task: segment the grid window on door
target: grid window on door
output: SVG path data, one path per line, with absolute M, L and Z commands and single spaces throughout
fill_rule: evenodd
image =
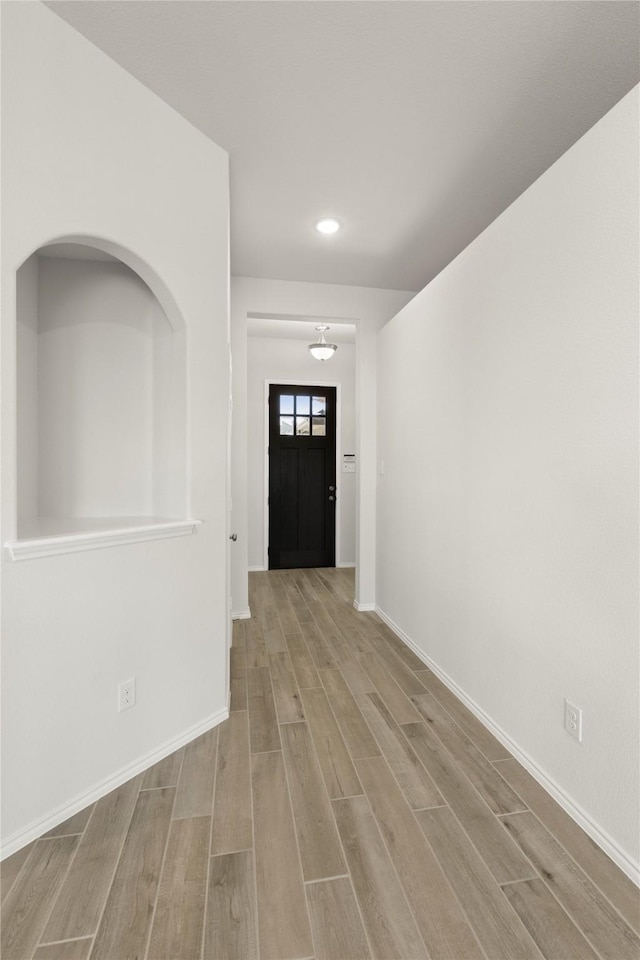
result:
M 326 418 L 327 410 L 326 397 L 302 395 L 281 395 L 279 410 L 280 436 L 326 436 Z
M 312 421 L 312 436 L 326 436 L 326 422 L 327 408 L 326 397 L 313 396 L 311 399 Z

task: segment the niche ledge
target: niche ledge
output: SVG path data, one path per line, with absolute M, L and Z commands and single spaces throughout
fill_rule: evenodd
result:
M 7 558 L 13 562 L 63 554 L 130 544 L 151 540 L 164 539 L 194 534 L 203 521 L 195 519 L 185 519 L 181 520 L 152 517 L 115 517 L 111 518 L 82 518 L 64 519 L 40 518 L 29 522 L 20 539 L 4 542 Z

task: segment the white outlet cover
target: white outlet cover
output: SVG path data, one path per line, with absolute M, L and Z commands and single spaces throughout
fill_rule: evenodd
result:
M 121 712 L 135 706 L 136 702 L 136 681 L 134 677 L 118 685 L 118 712 Z
M 565 699 L 565 720 L 564 724 L 565 728 L 570 735 L 579 742 L 582 742 L 582 709 L 578 707 L 569 701 Z

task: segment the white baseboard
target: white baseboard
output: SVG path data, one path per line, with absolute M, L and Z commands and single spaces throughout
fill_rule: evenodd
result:
M 353 605 L 356 610 L 360 612 L 372 612 L 376 610 L 376 607 L 374 603 L 360 603 L 354 598 Z
M 263 565 L 253 565 L 248 567 L 248 571 L 249 573 L 254 572 L 260 572 L 265 571 L 268 569 Z
M 640 864 L 632 859 L 607 832 L 600 827 L 533 759 L 514 742 L 504 730 L 499 726 L 434 662 L 411 639 L 386 613 L 376 606 L 374 611 L 387 625 L 484 725 L 509 751 L 547 792 L 552 796 L 565 811 L 619 867 L 636 885 L 640 886 Z
M 229 713 L 228 706 L 189 728 L 177 737 L 165 742 L 161 747 L 128 765 L 82 794 L 76 796 L 72 800 L 28 825 L 3 841 L 0 847 L 0 861 L 4 859 L 106 795 L 132 778 L 143 772 L 167 756 L 228 718 Z
M 336 563 L 336 567 L 339 568 L 355 568 L 356 565 L 355 562 L 338 562 L 340 563 Z
M 232 611 L 232 620 L 240 620 L 251 619 L 251 612 L 249 608 L 245 608 L 247 609 L 241 611 L 235 612 Z

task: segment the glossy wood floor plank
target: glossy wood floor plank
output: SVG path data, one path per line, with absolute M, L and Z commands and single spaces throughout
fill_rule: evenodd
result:
M 524 810 L 528 807 L 503 778 L 497 769 L 478 749 L 431 694 L 410 698 L 431 729 L 454 759 L 494 813 L 498 815 Z
M 33 960 L 88 960 L 93 942 L 93 938 L 84 938 L 76 940 L 62 943 L 50 944 L 39 946 L 33 956 Z
M 274 605 L 274 608 L 263 612 L 260 617 L 266 653 L 271 654 L 286 651 L 285 637 L 278 613 Z
M 415 673 L 409 668 L 381 636 L 375 635 L 368 639 L 373 649 L 385 666 L 387 670 L 405 694 L 410 697 L 427 693 L 426 689 Z
M 245 711 L 248 709 L 248 699 L 246 675 L 244 677 L 230 680 L 230 712 Z
M 398 726 L 377 693 L 358 697 L 358 702 L 367 721 L 410 807 L 414 810 L 441 805 L 445 802 L 434 782 L 414 752 Z
M 39 840 L 5 901 L 2 927 L 0 933 L 0 956 L 5 960 L 29 960 L 38 944 L 49 912 L 70 865 L 78 844 L 78 835 Z
M 348 575 L 344 576 L 339 567 L 334 571 L 329 568 L 317 568 L 315 572 L 318 578 L 330 591 L 347 605 L 351 611 L 354 597 L 353 582 L 352 578 Z
M 282 752 L 252 754 L 252 779 L 259 939 L 260 960 L 296 960 L 314 955 L 300 864 Z
M 232 623 L 232 647 L 246 647 L 246 620 L 234 620 Z
M 174 820 L 171 824 L 147 954 L 147 960 L 190 960 L 199 956 L 202 940 L 211 817 Z
M 232 646 L 230 650 L 230 679 L 238 679 L 245 676 L 247 667 L 247 662 L 246 647 Z
M 304 573 L 305 579 L 311 583 L 316 597 L 320 601 L 325 602 L 329 599 L 337 599 L 343 602 L 344 596 L 335 574 L 331 574 L 327 577 L 323 571 L 319 568 L 317 569 L 307 569 Z
M 32 842 L 21 849 L 12 855 L 4 859 L 0 866 L 0 890 L 2 902 L 4 902 L 20 872 L 34 848 L 36 842 Z
M 297 601 L 292 601 L 292 608 L 298 622 L 298 626 L 306 622 L 313 622 L 313 617 L 302 597 Z
M 347 612 L 344 608 L 339 608 L 332 604 L 327 604 L 327 611 L 339 631 L 348 640 L 349 653 L 351 658 L 355 658 L 361 655 L 371 655 L 373 651 L 370 642 L 357 626 L 357 620 L 355 624 L 350 618 L 351 611 Z M 333 649 L 338 642 L 338 653 L 340 652 L 339 647 L 339 637 L 333 637 Z M 354 616 L 359 616 L 353 612 Z
M 506 844 L 499 838 L 503 827 L 453 759 L 443 750 L 439 740 L 431 731 L 426 723 L 403 725 L 402 730 L 416 753 L 431 775 L 438 788 L 481 855 L 497 881 L 502 883 L 531 878 L 534 873 L 531 863 L 515 843 Z
M 494 762 L 496 767 L 541 821 L 617 909 L 636 932 L 640 934 L 640 892 L 635 885 L 591 839 L 560 806 L 515 759 Z
M 294 699 L 299 697 L 299 693 L 294 671 L 289 653 L 287 651 L 274 654 L 269 654 L 269 666 L 271 673 L 274 694 L 276 702 L 280 700 Z
M 317 670 L 337 668 L 337 663 L 327 643 L 315 622 L 303 623 L 300 625 L 302 634 L 308 646 L 312 659 Z
M 423 719 L 418 711 L 388 672 L 386 668 L 375 654 L 359 655 L 358 661 L 371 679 L 380 697 L 398 724 L 411 723 Z
M 306 719 L 303 706 L 301 700 L 296 698 L 285 700 L 276 701 L 276 707 L 279 724 L 293 723 L 303 721 Z
M 315 621 L 323 637 L 331 646 L 331 642 L 336 639 L 341 640 L 345 640 L 345 630 L 340 628 L 335 621 L 330 615 L 325 604 L 321 601 L 313 604 L 310 608 Z
M 356 761 L 357 769 L 394 866 L 402 884 L 415 919 L 430 956 L 450 960 L 482 960 L 483 954 L 476 938 L 438 862 L 426 841 L 384 758 L 373 758 Z
M 325 604 L 328 600 L 333 598 L 333 593 L 328 589 L 326 584 L 321 580 L 316 569 L 308 568 L 303 571 L 304 577 L 308 582 L 312 589 L 317 602 Z
M 360 616 L 351 605 L 346 605 L 342 602 L 328 601 L 326 605 L 327 612 L 343 635 L 348 638 L 354 653 L 370 654 L 374 651 L 367 637 L 368 627 Z
M 144 775 L 142 775 L 127 782 L 96 802 L 92 817 L 80 842 L 70 870 L 60 891 L 43 937 L 43 943 L 92 936 L 96 933 L 112 880 L 131 821 Z
M 483 725 L 474 715 L 445 685 L 432 671 L 425 669 L 417 674 L 427 689 L 439 702 L 488 760 L 511 758 L 511 754 Z
M 257 753 L 281 749 L 277 717 L 272 687 L 271 674 L 268 667 L 251 669 L 247 672 L 249 721 L 251 752 Z
M 365 933 L 349 879 L 341 878 L 318 883 L 307 884 L 306 891 L 309 905 L 315 950 L 315 960 L 367 960 L 371 957 Z
M 352 960 L 369 956 L 385 960 L 447 960 L 482 955 L 485 960 L 544 957 L 548 960 L 639 960 L 640 893 L 453 694 L 375 615 L 354 610 L 354 570 L 320 569 L 252 573 L 249 578 L 250 620 L 233 622 L 230 662 L 230 719 L 60 825 L 2 864 L 2 937 L 10 942 L 7 960 L 168 960 L 177 956 L 193 960 Z
M 328 793 L 331 799 L 358 795 L 363 792 L 354 766 L 332 711 L 324 689 L 306 689 L 301 692 L 305 712 Z
M 328 797 L 307 723 L 292 723 L 282 726 L 281 733 L 285 764 L 304 879 L 308 881 L 334 877 L 346 873 L 346 866 L 342 854 L 339 840 Z
M 215 785 L 214 810 L 211 844 L 211 853 L 215 855 L 249 849 L 253 844 L 253 832 L 248 712 L 235 712 L 220 725 Z
M 502 825 L 516 841 L 535 866 L 545 883 L 579 926 L 591 944 L 604 960 L 636 960 L 640 955 L 640 939 L 567 853 L 532 813 L 525 812 L 501 818 Z
M 298 569 L 293 571 L 293 577 L 297 587 L 302 597 L 307 605 L 321 599 L 321 594 L 319 594 L 318 589 L 315 585 L 316 578 L 309 575 L 306 569 Z
M 269 584 L 271 591 L 280 620 L 282 630 L 284 634 L 296 632 L 298 628 L 297 623 L 297 619 L 292 608 L 288 593 L 285 584 L 284 571 L 272 571 L 269 578 Z
M 376 625 L 377 633 L 383 637 L 408 667 L 415 672 L 425 670 L 426 666 L 408 646 L 400 640 L 382 620 L 374 613 L 367 614 Z
M 541 879 L 511 883 L 503 887 L 504 894 L 547 960 L 564 960 L 569 957 L 573 960 L 597 960 L 598 956 L 546 886 Z
M 381 751 L 365 720 L 358 704 L 352 694 L 340 670 L 326 670 L 320 672 L 321 680 L 351 757 L 355 759 L 380 755 Z
M 307 688 L 320 687 L 320 680 L 306 643 L 301 633 L 286 635 L 286 641 L 298 687 L 301 690 Z
M 339 800 L 332 803 L 346 856 L 353 885 L 371 948 L 372 956 L 377 960 L 421 960 L 428 955 L 380 834 L 367 799 L 363 797 Z
M 209 888 L 204 949 L 203 954 L 204 960 L 258 960 L 257 916 L 255 894 L 254 860 L 252 851 L 244 851 L 210 858 Z
M 440 808 L 417 812 L 416 817 L 447 878 L 465 909 L 466 914 L 486 954 L 494 960 L 541 960 L 542 954 L 522 924 L 518 920 L 504 895 L 477 852 L 448 808 Z M 513 885 L 507 885 L 506 891 Z
M 377 691 L 371 679 L 358 662 L 351 657 L 347 661 L 340 664 L 340 670 L 350 690 L 355 697 Z
M 218 728 L 216 727 L 185 746 L 181 770 L 176 793 L 173 819 L 212 816 L 213 790 L 218 737 Z
M 261 668 L 268 667 L 268 658 L 260 622 L 254 616 L 246 622 L 246 668 Z
M 176 791 L 174 787 L 141 792 L 139 796 L 91 953 L 91 960 L 137 960 L 144 956 L 151 925 L 162 864 Z
M 323 630 L 323 634 L 328 643 L 337 666 L 340 667 L 346 662 L 352 660 L 353 652 L 350 642 L 343 636 L 337 632 L 325 634 Z
M 184 750 L 181 749 L 171 754 L 147 770 L 142 781 L 141 789 L 154 789 L 164 787 L 169 787 L 177 785 L 183 758 Z
M 79 835 L 83 833 L 89 821 L 94 806 L 93 804 L 84 809 L 43 835 L 45 838 L 52 837 L 57 837 L 69 835 Z

